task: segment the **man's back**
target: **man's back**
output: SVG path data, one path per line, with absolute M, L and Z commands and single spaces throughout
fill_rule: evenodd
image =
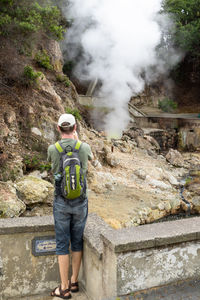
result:
M 55 174 L 59 173 L 60 167 L 60 155 L 54 144 L 52 145 L 50 145 L 48 149 L 48 161 L 51 161 L 52 165 L 52 170 L 54 174 Z M 79 156 L 82 166 L 83 174 L 85 175 L 87 171 L 87 165 L 88 159 L 91 160 L 92 158 L 92 154 L 90 146 L 86 143 L 82 143 L 80 148 L 79 151 Z M 64 138 L 59 141 L 64 149 L 68 146 L 72 147 L 72 149 L 75 145 L 77 141 L 71 138 Z

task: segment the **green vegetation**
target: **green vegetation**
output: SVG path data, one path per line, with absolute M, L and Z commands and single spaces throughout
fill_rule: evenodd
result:
M 76 109 L 69 108 L 67 108 L 65 109 L 66 113 L 72 114 L 75 118 L 75 119 L 80 121 L 81 119 L 82 121 L 82 116 L 80 114 L 79 110 L 75 108 Z
M 69 87 L 70 85 L 70 81 L 67 75 L 57 74 L 56 77 L 57 81 L 60 82 L 64 83 L 66 87 Z
M 175 111 L 174 110 L 177 108 L 177 103 L 172 100 L 168 98 L 163 98 L 165 99 L 159 100 L 158 106 L 162 111 L 171 113 Z
M 25 171 L 27 172 L 28 171 L 38 170 L 43 171 L 50 171 L 51 169 L 51 164 L 47 162 L 42 161 L 41 156 L 39 155 L 26 155 L 24 158 L 23 162 Z
M 200 56 L 200 0 L 163 0 L 163 10 L 168 13 L 172 16 L 175 24 L 175 32 L 171 33 L 171 39 L 173 43 L 176 46 L 181 49 L 185 52 L 189 53 L 189 55 L 194 56 Z
M 49 1 L 40 1 L 40 5 L 37 1 L 24 0 L 20 1 L 14 0 L 0 0 L 0 35 L 7 36 L 11 34 L 17 34 L 28 37 L 34 33 L 43 33 L 53 39 L 60 40 L 63 38 L 63 34 L 65 30 L 61 24 L 62 22 L 62 18 L 60 10 L 55 6 L 51 5 Z
M 25 66 L 24 69 L 24 77 L 26 81 L 26 83 L 31 84 L 29 85 L 38 84 L 38 78 L 42 76 L 44 74 L 41 72 L 34 71 L 34 69 L 30 66 Z
M 43 67 L 44 68 L 49 70 L 53 70 L 53 66 L 51 65 L 50 58 L 48 55 L 46 50 L 41 50 L 43 51 L 38 51 L 35 56 L 35 59 L 39 66 Z
M 47 172 L 51 170 L 51 163 L 44 163 L 39 165 L 39 169 L 42 171 L 47 171 Z
M 186 187 L 190 185 L 192 181 L 192 178 L 191 177 L 187 177 L 185 183 L 185 185 Z

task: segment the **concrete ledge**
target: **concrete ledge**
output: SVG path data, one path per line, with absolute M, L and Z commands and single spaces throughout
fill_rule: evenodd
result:
M 138 227 L 133 227 L 128 229 L 114 230 L 109 230 L 101 234 L 102 239 L 106 245 L 110 247 L 115 253 L 121 252 L 125 252 L 144 249 L 161 246 L 171 245 L 173 244 L 191 241 L 200 240 L 200 216 L 192 218 L 181 220 L 152 224 L 145 225 Z
M 0 219 L 0 235 L 9 234 L 21 233 L 30 232 L 36 232 L 40 231 L 41 232 L 54 230 L 54 225 L 53 216 L 44 216 L 40 217 L 30 217 L 10 218 Z
M 102 241 L 106 243 L 115 253 L 128 251 L 145 249 L 160 246 L 168 245 L 195 240 L 200 240 L 200 217 L 197 217 L 181 220 L 145 225 L 139 227 L 135 227 L 116 230 L 113 229 L 107 224 L 99 216 L 94 213 L 89 214 L 84 236 L 84 239 L 100 258 L 102 257 L 103 249 L 103 245 Z M 0 235 L 33 232 L 42 232 L 54 230 L 54 225 L 53 216 L 45 216 L 41 217 L 22 218 L 4 219 L 0 219 Z
M 104 222 L 104 220 L 94 213 L 90 213 L 92 214 L 89 214 L 86 227 L 84 233 L 84 241 L 88 244 L 90 248 L 94 250 L 99 259 L 102 259 L 103 249 L 103 245 L 101 237 L 101 235 L 105 235 L 107 233 L 106 232 L 110 231 L 112 232 L 113 230 L 109 225 Z
M 101 218 L 95 214 L 89 214 L 84 236 L 84 250 L 82 274 L 79 278 L 90 297 L 94 300 L 100 300 L 115 296 L 127 295 L 133 292 L 167 284 L 200 276 L 200 268 L 199 264 L 200 254 L 200 217 L 174 221 L 146 225 L 118 230 L 114 230 Z M 36 237 L 50 236 L 54 235 L 54 224 L 52 215 L 51 216 L 38 217 L 5 219 L 0 219 L 0 285 L 2 288 L 4 298 L 26 296 L 47 292 L 57 285 L 59 280 L 57 257 L 52 254 L 45 256 L 34 256 L 32 253 L 32 240 Z M 16 277 L 18 285 L 16 287 Z

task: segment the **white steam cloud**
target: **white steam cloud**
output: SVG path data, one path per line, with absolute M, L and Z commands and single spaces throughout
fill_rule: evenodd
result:
M 70 49 L 68 47 L 68 55 L 70 54 L 72 58 L 77 56 L 77 52 L 82 48 L 82 56 L 76 67 L 76 72 L 80 78 L 93 80 L 97 78 L 101 81 L 102 85 L 99 91 L 99 96 L 105 100 L 106 106 L 112 108 L 112 112 L 106 117 L 106 125 L 105 130 L 112 135 L 120 135 L 129 122 L 128 105 L 131 96 L 136 95 L 144 89 L 145 81 L 155 79 L 158 73 L 163 73 L 166 68 L 166 60 L 168 67 L 178 60 L 179 56 L 171 49 L 169 54 L 169 49 L 162 49 L 159 57 L 156 49 L 163 37 L 162 32 L 171 24 L 166 16 L 158 17 L 162 0 L 75 0 L 70 0 L 66 10 L 67 18 L 73 18 L 73 26 L 68 30 L 66 43 Z

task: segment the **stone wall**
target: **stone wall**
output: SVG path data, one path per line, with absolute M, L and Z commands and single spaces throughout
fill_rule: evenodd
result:
M 175 129 L 165 130 L 151 129 L 147 130 L 143 129 L 145 133 L 151 136 L 156 140 L 160 147 L 161 151 L 166 151 L 172 148 L 173 149 L 177 149 L 178 143 L 178 135 L 176 130 Z
M 167 150 L 171 148 L 178 148 L 184 151 L 198 151 L 200 148 L 200 118 L 182 117 L 178 117 L 178 115 L 174 115 L 174 118 L 171 113 L 171 117 L 167 116 L 141 117 L 137 117 L 136 121 L 138 125 L 143 129 L 148 128 L 146 129 L 151 129 L 151 136 L 153 136 L 159 144 L 162 150 Z
M 200 276 L 200 217 L 176 221 L 156 224 L 152 224 L 124 229 L 114 230 L 95 214 L 90 214 L 88 220 L 84 236 L 84 251 L 83 262 L 80 274 L 79 281 L 86 290 L 89 299 L 97 300 L 101 300 L 128 294 L 132 292 L 138 291 L 168 284 L 182 280 L 197 278 Z M 0 299 L 2 300 L 25 296 L 30 296 L 45 293 L 49 294 L 50 290 L 54 288 L 59 282 L 57 259 L 53 253 L 49 255 L 41 255 L 35 256 L 32 246 L 33 239 L 45 239 L 49 236 L 54 236 L 53 218 L 48 216 L 46 217 L 16 218 L 0 220 Z
M 90 252 L 97 253 L 95 249 L 95 239 L 91 245 L 90 241 L 92 233 L 98 232 L 98 243 L 97 241 L 99 255 L 93 256 L 92 268 L 84 274 L 83 280 L 87 291 L 90 289 L 89 295 L 95 300 L 110 299 L 114 297 L 125 295 L 135 292 L 176 282 L 182 280 L 197 278 L 200 276 L 200 268 L 199 264 L 200 256 L 200 233 L 199 228 L 200 222 L 200 218 L 194 218 L 170 222 L 148 225 L 126 229 L 115 230 L 110 228 L 105 228 L 105 224 L 99 222 L 99 218 L 91 214 L 85 234 L 85 249 L 90 248 Z M 92 254 L 85 250 L 84 257 L 84 261 L 87 262 Z M 99 289 L 93 288 L 93 279 L 97 277 Z M 98 246 L 101 239 L 102 247 Z
M 54 254 L 50 255 L 34 256 L 32 249 L 32 239 L 39 237 L 54 236 L 54 230 L 53 221 L 52 217 L 33 217 L 31 218 L 20 218 L 4 219 L 0 220 L 0 299 L 2 300 L 10 298 L 20 296 L 35 295 L 48 292 L 58 284 L 59 280 L 57 258 Z

